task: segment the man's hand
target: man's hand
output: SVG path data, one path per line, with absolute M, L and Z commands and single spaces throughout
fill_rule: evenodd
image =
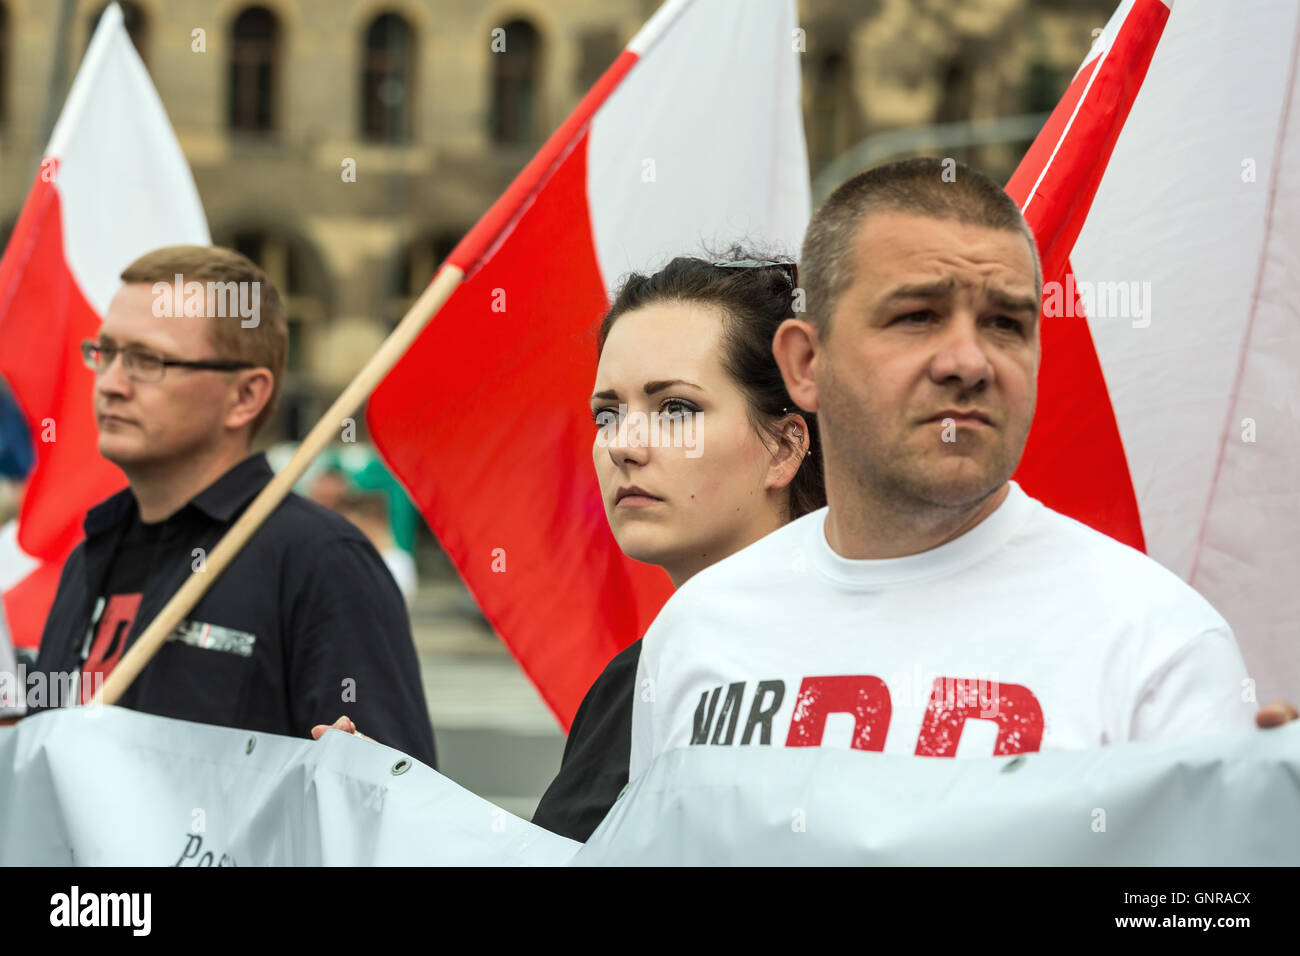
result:
M 1278 700 L 1271 702 L 1260 708 L 1256 715 L 1256 723 L 1258 728 L 1268 728 L 1282 725 L 1288 722 L 1297 720 L 1300 716 L 1295 706 L 1287 702 Z
M 337 729 L 373 742 L 372 738 L 360 733 L 351 719 L 345 715 L 337 719 L 333 725 L 318 724 L 312 727 L 311 732 L 313 739 L 319 740 L 328 729 Z

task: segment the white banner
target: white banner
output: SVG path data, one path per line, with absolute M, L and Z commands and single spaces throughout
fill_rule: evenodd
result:
M 1128 743 L 1093 749 L 995 758 L 920 758 L 824 748 L 692 747 L 665 752 L 631 787 L 574 860 L 577 864 L 664 865 L 1297 865 L 1300 856 L 1300 722 L 1284 727 L 1185 742 Z
M 333 731 L 317 742 L 172 720 L 113 707 L 44 712 L 0 733 L 0 865 L 636 865 L 640 864 L 1155 865 L 1297 865 L 1300 854 L 1300 725 L 1196 741 L 1126 744 L 1092 750 L 980 759 L 926 759 L 825 748 L 693 747 L 666 753 L 635 781 L 585 847 L 531 825 L 390 748 Z
M 88 707 L 43 712 L 0 732 L 0 865 L 558 865 L 571 858 L 579 845 L 513 816 L 394 749 L 335 731 L 318 741 L 251 732 L 158 717 L 115 707 Z

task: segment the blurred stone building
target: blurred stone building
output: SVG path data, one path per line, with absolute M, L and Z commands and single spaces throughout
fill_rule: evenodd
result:
M 215 241 L 241 250 L 260 263 L 287 294 L 293 346 L 275 437 L 299 437 L 378 344 L 462 233 L 483 213 L 658 5 L 656 0 L 140 0 L 122 3 L 128 28 L 155 82 L 195 176 Z M 806 134 L 813 174 L 851 170 L 856 157 L 880 158 L 916 150 L 915 142 L 889 135 L 927 125 L 975 123 L 1050 110 L 1115 5 L 1114 0 L 800 0 Z M 104 4 L 101 0 L 0 0 L 0 228 L 6 238 L 27 193 L 62 98 Z M 942 150 L 1006 178 L 1033 133 L 1016 140 L 984 142 Z M 711 91 L 683 109 L 736 109 L 747 91 Z M 944 125 L 938 135 L 951 138 L 956 126 Z

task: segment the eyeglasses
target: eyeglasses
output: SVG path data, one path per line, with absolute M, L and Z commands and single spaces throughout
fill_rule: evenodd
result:
M 81 342 L 80 349 L 85 365 L 98 374 L 108 371 L 118 353 L 122 354 L 125 372 L 132 381 L 144 383 L 153 383 L 163 380 L 167 367 L 179 367 L 204 370 L 228 371 L 255 367 L 253 363 L 227 360 L 201 360 L 189 361 L 169 359 L 159 354 L 137 349 L 126 349 L 93 341 L 88 340 Z
M 738 260 L 711 263 L 716 267 L 723 268 L 758 269 L 773 268 L 782 271 L 789 277 L 792 288 L 798 288 L 796 263 L 771 260 Z

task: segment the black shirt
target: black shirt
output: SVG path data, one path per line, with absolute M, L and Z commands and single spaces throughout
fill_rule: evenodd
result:
M 103 588 L 103 605 L 97 602 L 91 641 L 82 670 L 80 702 L 85 704 L 120 660 L 125 650 L 127 637 L 134 623 L 163 530 L 163 523 L 145 524 L 134 514 L 119 542 Z
M 118 705 L 163 716 L 297 737 L 309 736 L 311 726 L 348 714 L 361 731 L 434 767 L 434 740 L 404 601 L 385 564 L 365 536 L 345 518 L 291 493 L 280 503 L 123 695 Z M 273 474 L 263 454 L 242 461 L 165 521 L 144 526 L 129 487 L 90 510 L 84 522 L 86 537 L 65 564 L 34 670 L 46 674 L 47 706 L 58 706 L 67 675 L 80 672 L 84 664 L 111 668 L 208 554 Z
M 560 835 L 585 842 L 603 820 L 629 781 L 632 712 L 641 643 L 639 638 L 613 658 L 587 692 L 572 723 L 562 759 L 561 768 L 538 804 L 532 822 Z

